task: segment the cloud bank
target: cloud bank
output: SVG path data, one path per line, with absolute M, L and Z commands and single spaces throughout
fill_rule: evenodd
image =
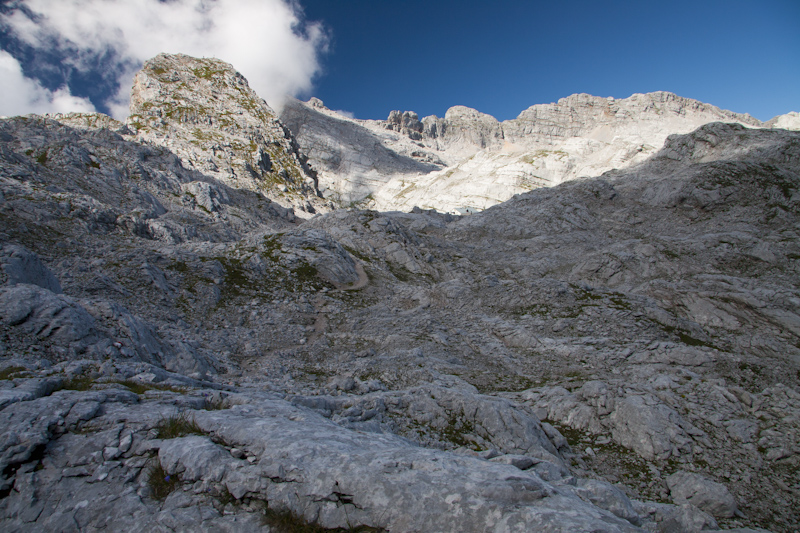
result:
M 63 113 L 72 111 L 81 112 L 92 112 L 96 109 L 89 100 L 72 96 L 66 87 L 51 91 L 45 88 L 38 82 L 24 76 L 19 62 L 7 52 L 0 50 L 0 95 L 0 116 L 10 116 L 25 113 Z
M 129 92 L 133 76 L 144 61 L 162 52 L 186 54 L 199 57 L 217 57 L 230 63 L 246 77 L 256 92 L 273 106 L 280 106 L 285 96 L 307 93 L 311 89 L 313 77 L 320 71 L 319 56 L 327 47 L 327 36 L 321 24 L 304 22 L 300 6 L 293 0 L 57 0 L 18 0 L 11 9 L 0 15 L 0 22 L 20 46 L 32 52 L 27 55 L 39 72 L 56 72 L 71 83 L 56 90 L 47 90 L 38 80 L 23 77 L 19 63 L 5 51 L 0 56 L 2 93 L 15 95 L 0 112 L 8 115 L 34 112 L 85 111 L 91 104 L 87 99 L 74 97 L 70 91 L 77 92 L 74 80 L 94 79 L 108 90 L 91 98 L 96 106 L 107 109 L 118 119 L 128 115 Z M 55 65 L 43 65 L 42 61 L 54 62 L 55 57 Z

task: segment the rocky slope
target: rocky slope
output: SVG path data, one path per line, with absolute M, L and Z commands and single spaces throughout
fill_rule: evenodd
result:
M 170 137 L 143 132 L 98 115 L 14 118 L 0 121 L 0 519 L 6 531 L 154 530 L 159 531 L 285 531 L 289 522 L 368 531 L 608 531 L 795 530 L 800 506 L 800 315 L 800 133 L 716 123 L 670 138 L 654 156 L 626 169 L 529 192 L 475 215 L 462 217 L 417 209 L 412 213 L 340 210 L 303 220 L 265 196 L 266 190 L 199 166 L 194 147 L 182 146 L 183 122 L 162 117 Z M 425 134 L 425 120 L 399 113 L 381 131 L 408 139 Z M 418 165 L 424 158 L 397 159 L 385 152 L 388 163 Z M 230 101 L 229 113 L 247 116 Z M 336 127 L 335 113 L 320 111 Z M 276 130 L 276 143 L 292 140 Z
M 425 175 L 445 167 L 445 163 L 437 155 L 425 150 L 416 142 L 403 133 L 397 133 L 373 121 L 355 121 L 328 109 L 317 98 L 305 103 L 289 99 L 281 112 L 280 119 L 293 134 L 318 173 L 319 185 L 324 197 L 343 207 L 353 207 L 359 204 L 369 204 L 375 194 L 386 182 L 390 175 L 415 176 Z
M 344 206 L 354 202 L 380 210 L 411 210 L 414 206 L 448 212 L 481 210 L 538 187 L 549 186 L 580 177 L 597 176 L 608 170 L 622 168 L 642 162 L 660 149 L 668 135 L 687 133 L 704 124 L 716 121 L 739 123 L 751 127 L 775 127 L 798 129 L 797 118 L 792 114 L 777 117 L 768 123 L 664 92 L 634 95 L 622 100 L 577 94 L 550 104 L 535 105 L 521 113 L 516 119 L 500 122 L 490 116 L 463 106 L 450 108 L 443 119 L 433 116 L 421 119 L 413 112 L 393 112 L 386 121 L 353 120 L 326 109 L 317 99 L 309 103 L 290 102 L 281 113 L 281 119 L 293 133 L 319 173 L 320 185 L 327 197 Z M 364 157 L 374 153 L 382 154 L 374 159 Z
M 291 135 L 277 119 L 275 113 L 249 86 L 246 80 L 230 65 L 217 59 L 198 59 L 183 55 L 162 54 L 146 62 L 134 80 L 128 125 L 140 139 L 167 147 L 180 157 L 186 167 L 196 170 L 236 188 L 263 192 L 268 198 L 287 207 L 294 207 L 298 214 L 314 213 L 319 209 L 328 210 L 317 189 L 316 177 Z

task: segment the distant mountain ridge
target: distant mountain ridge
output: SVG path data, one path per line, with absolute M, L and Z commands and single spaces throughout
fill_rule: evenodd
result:
M 576 94 L 550 104 L 536 104 L 525 110 L 515 119 L 500 122 L 491 116 L 464 106 L 451 107 L 443 118 L 431 116 L 420 119 L 416 113 L 393 111 L 386 120 L 355 120 L 329 110 L 316 98 L 308 102 L 290 101 L 280 113 L 280 119 L 291 131 L 319 174 L 320 186 L 325 196 L 343 205 L 355 203 L 381 210 L 409 210 L 415 206 L 453 212 L 469 207 L 480 210 L 540 186 L 549 186 L 580 177 L 596 176 L 613 168 L 624 168 L 643 161 L 660 149 L 669 135 L 687 133 L 709 122 L 730 122 L 758 128 L 779 126 L 788 129 L 800 129 L 800 118 L 793 112 L 765 123 L 745 114 L 739 114 L 666 92 L 655 92 L 618 99 Z

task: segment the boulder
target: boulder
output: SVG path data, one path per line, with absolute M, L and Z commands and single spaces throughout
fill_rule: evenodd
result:
M 58 280 L 48 268 L 44 265 L 36 254 L 21 246 L 7 243 L 0 243 L 0 282 L 7 285 L 28 284 L 36 285 L 57 294 L 62 294 L 62 289 Z
M 667 477 L 666 481 L 673 501 L 677 504 L 689 503 L 718 518 L 728 518 L 733 517 L 737 509 L 736 501 L 725 486 L 709 479 L 699 474 L 684 471 L 680 471 Z

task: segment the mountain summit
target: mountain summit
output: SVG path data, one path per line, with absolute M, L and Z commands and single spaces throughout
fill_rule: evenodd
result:
M 183 55 L 162 54 L 146 62 L 134 79 L 128 124 L 141 139 L 170 148 L 180 157 L 186 167 L 216 178 L 234 188 L 258 191 L 284 207 L 293 207 L 299 213 L 314 213 L 320 208 L 327 210 L 317 188 L 317 180 L 291 134 L 281 123 L 272 109 L 249 86 L 245 78 L 229 64 L 216 59 L 198 59 Z
M 342 205 L 353 203 L 381 210 L 422 208 L 457 213 L 466 209 L 481 210 L 538 187 L 554 185 L 577 178 L 598 176 L 608 170 L 628 167 L 643 161 L 655 153 L 670 135 L 688 133 L 704 124 L 717 121 L 737 123 L 751 127 L 770 127 L 779 120 L 788 128 L 800 129 L 800 123 L 790 114 L 763 123 L 749 116 L 722 110 L 713 106 L 665 92 L 634 95 L 622 100 L 579 94 L 560 99 L 557 103 L 535 105 L 522 112 L 516 119 L 499 122 L 491 116 L 463 106 L 449 108 L 444 118 L 432 116 L 419 119 L 416 113 L 393 111 L 385 121 L 351 119 L 328 110 L 316 98 L 309 103 L 291 101 L 283 109 L 280 117 L 297 139 L 299 144 L 319 172 L 320 186 L 326 196 Z

